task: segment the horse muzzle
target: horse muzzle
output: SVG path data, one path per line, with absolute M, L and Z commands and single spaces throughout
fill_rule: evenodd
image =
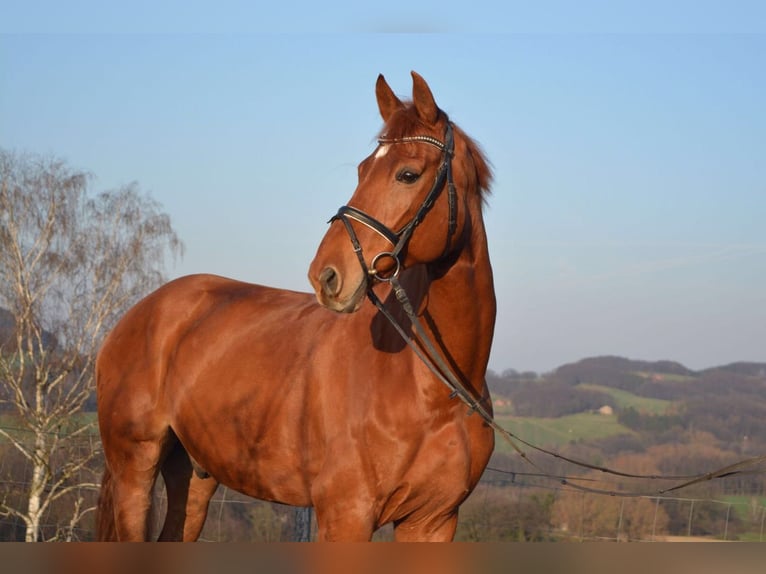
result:
M 344 290 L 346 286 L 343 275 L 334 267 L 329 265 L 321 269 L 317 277 L 310 277 L 318 302 L 323 306 L 331 310 L 342 313 L 352 313 L 357 311 L 364 300 L 368 287 L 368 278 L 362 274 L 357 280 L 356 285 Z

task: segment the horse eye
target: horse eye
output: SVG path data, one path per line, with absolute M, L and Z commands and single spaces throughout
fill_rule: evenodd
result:
M 416 182 L 419 178 L 420 174 L 413 172 L 408 169 L 404 169 L 396 174 L 396 180 L 402 183 L 407 184 L 412 184 Z

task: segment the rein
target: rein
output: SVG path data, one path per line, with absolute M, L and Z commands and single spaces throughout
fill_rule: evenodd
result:
M 344 224 L 362 269 L 372 281 L 368 285 L 367 296 L 380 312 L 391 324 L 416 355 L 451 392 L 450 399 L 459 398 L 468 408 L 468 414 L 477 413 L 485 423 L 504 438 L 519 456 L 546 478 L 558 480 L 560 484 L 580 491 L 615 496 L 641 497 L 662 495 L 703 482 L 749 472 L 747 468 L 766 461 L 766 455 L 749 458 L 706 473 L 695 475 L 646 475 L 629 473 L 586 462 L 534 445 L 501 426 L 447 364 L 424 328 L 405 290 L 397 278 L 402 266 L 400 258 L 405 251 L 414 231 L 430 210 L 446 184 L 448 191 L 449 215 L 446 246 L 442 257 L 448 253 L 456 227 L 456 192 L 452 175 L 451 163 L 454 153 L 453 125 L 447 120 L 444 142 L 426 135 L 378 139 L 381 145 L 418 142 L 434 146 L 442 151 L 443 156 L 432 187 L 413 218 L 397 232 L 361 210 L 349 205 L 343 205 L 328 223 L 339 220 Z M 682 481 L 672 486 L 652 492 L 631 492 L 608 490 L 585 486 L 571 481 L 594 481 L 590 478 L 555 476 L 538 466 L 518 444 L 545 455 L 588 470 L 594 470 L 613 476 L 633 479 Z M 362 248 L 350 219 L 371 229 L 392 244 L 392 250 L 380 252 L 372 258 L 370 265 L 366 264 Z M 374 281 L 389 282 L 396 298 L 409 319 L 417 339 L 409 335 L 371 288 Z M 393 260 L 393 270 L 384 275 L 375 267 L 384 257 Z
M 425 330 L 404 289 L 395 276 L 389 280 L 396 297 L 411 322 L 413 329 L 424 349 L 420 348 L 414 338 L 409 336 L 393 315 L 387 310 L 382 302 L 372 289 L 368 289 L 368 297 L 393 326 L 408 345 L 436 377 L 452 391 L 449 398 L 458 398 L 469 407 L 468 414 L 477 413 L 485 423 L 498 433 L 508 442 L 518 455 L 545 477 L 558 480 L 561 485 L 585 492 L 615 496 L 639 497 L 662 495 L 703 482 L 746 473 L 747 468 L 766 461 L 766 455 L 749 458 L 713 471 L 696 475 L 646 475 L 629 473 L 590 463 L 563 455 L 557 452 L 537 446 L 523 439 L 500 425 L 489 411 L 473 395 L 452 371 L 438 352 Z M 586 477 L 569 477 L 555 476 L 538 466 L 516 442 L 533 450 L 546 455 L 589 470 L 596 470 L 609 475 L 625 478 L 652 480 L 667 480 L 684 481 L 670 487 L 652 492 L 631 492 L 608 490 L 584 486 L 571 481 L 593 481 Z

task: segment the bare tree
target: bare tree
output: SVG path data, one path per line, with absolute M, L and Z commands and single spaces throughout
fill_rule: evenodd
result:
M 0 409 L 14 414 L 15 428 L 0 428 L 0 438 L 9 442 L 22 456 L 30 470 L 23 496 L 0 493 L 0 514 L 15 517 L 24 523 L 27 542 L 44 539 L 40 521 L 55 504 L 67 503 L 70 509 L 66 524 L 59 529 L 59 535 L 69 539 L 76 524 L 88 511 L 82 493 L 97 487 L 97 481 L 87 473 L 97 454 L 94 417 L 80 416 L 84 406 L 93 393 L 95 355 L 104 333 L 121 313 L 164 280 L 162 274 L 166 256 L 181 254 L 182 247 L 168 217 L 156 202 L 141 194 L 136 184 L 92 197 L 88 194 L 89 175 L 73 169 L 59 159 L 17 154 L 0 149 L 0 307 L 7 309 L 6 336 L 0 338 Z

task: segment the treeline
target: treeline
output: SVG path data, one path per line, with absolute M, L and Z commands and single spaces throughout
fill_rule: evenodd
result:
M 519 416 L 544 417 L 553 418 L 585 411 L 597 410 L 605 405 L 612 406 L 614 402 L 609 394 L 599 391 L 579 388 L 553 381 L 543 384 L 525 384 L 510 394 L 515 414 Z

